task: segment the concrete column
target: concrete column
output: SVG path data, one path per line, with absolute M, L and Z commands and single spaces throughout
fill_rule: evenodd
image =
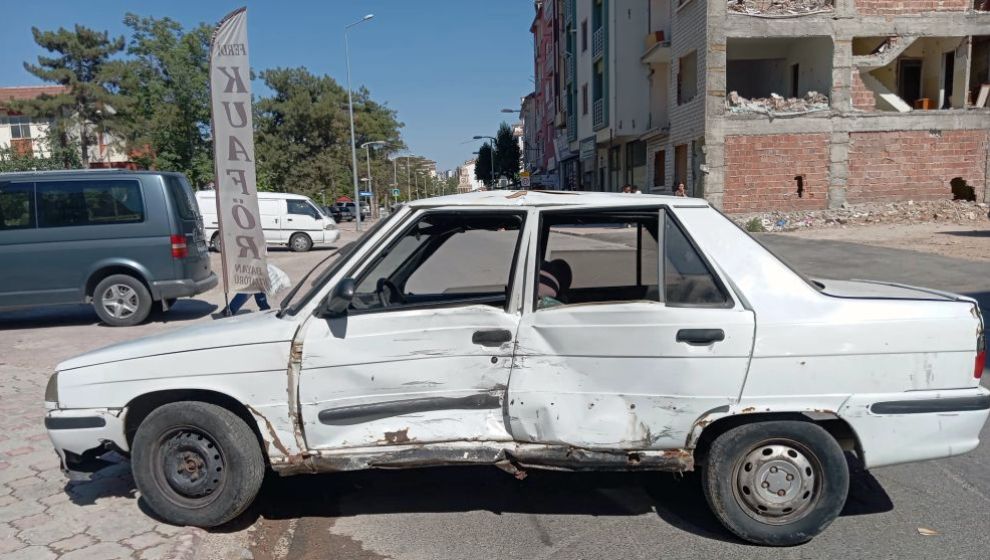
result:
M 828 208 L 832 209 L 839 208 L 845 203 L 848 177 L 849 144 L 850 140 L 848 131 L 836 131 L 831 134 L 831 141 L 829 149 L 829 175 Z

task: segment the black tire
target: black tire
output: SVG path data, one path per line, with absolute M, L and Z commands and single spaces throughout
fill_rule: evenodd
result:
M 294 252 L 307 252 L 312 249 L 313 244 L 312 240 L 307 234 L 301 233 L 295 233 L 290 237 L 289 244 L 289 248 Z
M 131 456 L 132 470 L 136 485 L 149 506 L 156 514 L 169 523 L 207 528 L 217 526 L 236 518 L 251 504 L 260 489 L 265 471 L 264 459 L 256 436 L 245 422 L 231 411 L 209 403 L 184 401 L 164 405 L 154 410 L 139 426 L 132 443 Z
M 816 424 L 798 421 L 770 421 L 744 425 L 729 430 L 714 440 L 702 468 L 702 485 L 710 508 L 726 528 L 744 540 L 761 545 L 788 546 L 807 542 L 828 527 L 842 510 L 848 493 L 849 479 L 848 466 L 841 448 L 828 432 Z
M 215 232 L 211 237 L 209 246 L 209 250 L 216 252 L 221 252 L 221 238 L 219 232 Z
M 116 274 L 107 277 L 97 284 L 92 295 L 92 302 L 95 310 L 101 321 L 110 326 L 132 326 L 143 322 L 148 316 L 151 310 L 153 302 L 151 295 L 146 286 L 139 280 L 132 276 L 124 274 Z

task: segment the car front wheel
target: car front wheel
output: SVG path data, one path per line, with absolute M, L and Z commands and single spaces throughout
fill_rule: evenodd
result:
M 744 540 L 763 545 L 786 546 L 807 542 L 826 528 L 839 514 L 845 504 L 849 483 L 848 466 L 841 448 L 836 441 L 826 430 L 810 422 L 792 421 L 770 421 L 744 425 L 728 430 L 713 441 L 702 471 L 702 482 L 706 498 L 712 510 L 726 528 Z
M 173 524 L 203 527 L 215 527 L 236 518 L 252 503 L 260 488 L 265 470 L 263 457 L 256 436 L 244 421 L 231 411 L 212 404 L 200 402 L 179 402 L 164 405 L 154 410 L 139 426 L 132 445 L 132 468 L 137 487 L 152 510 L 163 519 Z

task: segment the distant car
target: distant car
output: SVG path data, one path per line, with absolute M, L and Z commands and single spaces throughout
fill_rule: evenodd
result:
M 84 477 L 108 449 L 130 456 L 136 485 L 152 511 L 173 524 L 216 526 L 236 517 L 254 500 L 268 466 L 281 474 L 473 464 L 493 465 L 521 477 L 525 469 L 667 471 L 701 470 L 701 489 L 716 517 L 738 537 L 766 545 L 792 545 L 810 540 L 837 518 L 849 491 L 848 451 L 870 468 L 963 454 L 975 449 L 990 409 L 990 391 L 979 386 L 985 363 L 984 325 L 976 300 L 948 293 L 881 282 L 809 280 L 796 273 L 703 199 L 571 192 L 491 191 L 416 201 L 406 204 L 301 282 L 278 311 L 253 314 L 96 350 L 60 364 L 46 388 L 46 426 L 65 469 Z
M 341 237 L 334 219 L 324 214 L 311 199 L 303 195 L 284 193 L 261 192 L 257 195 L 265 239 L 268 245 L 277 245 L 286 246 L 296 252 L 307 252 L 315 246 L 330 246 Z M 207 190 L 196 193 L 196 199 L 203 215 L 207 236 L 210 241 L 210 249 L 220 250 L 220 234 L 218 228 L 215 191 Z
M 324 214 L 324 215 L 329 216 L 336 222 L 339 223 L 342 221 L 342 214 L 339 208 L 333 205 L 320 205 L 320 208 Z
M 349 212 L 352 220 L 356 219 L 354 217 L 356 214 L 355 210 L 356 206 L 354 202 L 339 202 L 335 205 L 343 211 Z M 364 220 L 370 216 L 370 207 L 365 203 L 361 203 L 361 219 Z
M 110 326 L 132 326 L 145 321 L 157 301 L 165 311 L 179 298 L 197 295 L 216 286 L 219 280 L 211 268 L 203 227 L 190 186 L 182 174 L 117 170 L 89 170 L 0 174 L 0 309 L 91 302 L 101 321 Z

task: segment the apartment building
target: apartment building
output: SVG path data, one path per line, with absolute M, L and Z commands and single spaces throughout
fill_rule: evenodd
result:
M 556 127 L 556 171 L 564 188 L 614 191 L 633 183 L 645 192 L 669 193 L 682 181 L 689 192 L 730 213 L 772 209 L 818 209 L 858 202 L 948 198 L 960 184 L 984 201 L 990 154 L 990 41 L 990 3 L 985 0 L 712 0 L 557 0 L 561 69 L 555 78 L 561 89 Z
M 21 87 L 0 87 L 0 148 L 8 148 L 19 155 L 43 158 L 48 157 L 47 136 L 53 118 L 41 117 L 29 117 L 18 113 L 10 108 L 11 102 L 34 99 L 44 95 L 54 96 L 64 93 L 68 90 L 63 86 L 25 86 Z M 91 132 L 96 141 L 89 147 L 87 161 L 90 168 L 133 167 L 130 157 L 118 146 L 118 142 L 108 134 L 100 132 Z M 76 130 L 74 134 L 78 139 L 80 131 Z

